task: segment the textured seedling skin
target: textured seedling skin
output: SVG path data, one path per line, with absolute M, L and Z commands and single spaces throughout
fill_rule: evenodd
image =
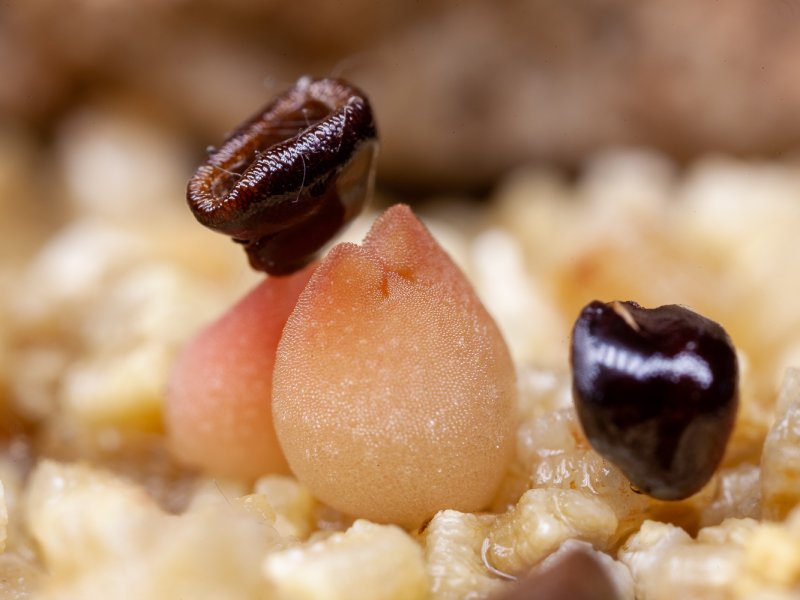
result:
M 341 244 L 335 247 L 314 274 L 288 321 L 278 349 L 274 377 L 273 404 L 276 431 L 292 470 L 320 499 L 347 514 L 414 528 L 445 507 L 470 512 L 484 508 L 493 496 L 510 459 L 513 445 L 515 393 L 515 374 L 508 350 L 495 324 L 464 277 L 408 207 L 398 206 L 389 209 L 374 225 L 363 245 Z
M 659 499 L 674 500 L 687 497 L 697 492 L 707 483 L 722 460 L 738 409 L 738 366 L 734 347 L 728 335 L 720 325 L 685 307 L 674 304 L 647 310 L 631 302 L 603 303 L 596 301 L 584 307 L 573 329 L 571 352 L 575 406 L 586 436 L 597 451 L 620 468 L 636 488 Z
M 299 296 L 314 269 L 314 264 L 289 277 L 267 278 L 220 318 L 202 331 L 188 344 L 176 363 L 169 383 L 165 413 L 166 424 L 173 453 L 183 462 L 216 475 L 245 479 L 252 479 L 267 473 L 288 473 L 288 467 L 275 435 L 271 407 L 272 376 L 276 349 L 283 327 Z

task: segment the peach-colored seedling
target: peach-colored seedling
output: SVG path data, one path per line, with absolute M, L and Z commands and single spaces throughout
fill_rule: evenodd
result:
M 350 515 L 414 528 L 445 507 L 470 512 L 484 508 L 491 500 L 510 460 L 514 440 L 515 371 L 503 338 L 462 273 L 405 205 L 390 208 L 374 225 L 363 245 L 341 244 L 335 247 L 314 274 L 287 322 L 278 350 L 273 381 L 273 409 L 277 436 L 293 471 L 319 499 Z
M 285 322 L 316 264 L 287 277 L 267 278 L 218 320 L 210 325 L 188 344 L 175 365 L 169 385 L 165 410 L 166 424 L 173 453 L 183 462 L 217 475 L 246 479 L 253 479 L 265 473 L 286 473 L 288 469 L 273 428 L 271 405 L 272 375 L 276 348 Z

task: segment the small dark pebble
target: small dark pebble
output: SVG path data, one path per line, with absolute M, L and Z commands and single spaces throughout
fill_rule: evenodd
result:
M 709 480 L 721 462 L 734 422 L 738 406 L 738 370 L 736 354 L 730 338 L 720 325 L 684 307 L 675 304 L 647 310 L 632 302 L 594 302 L 584 308 L 574 325 L 571 347 L 573 390 L 576 409 L 585 434 L 596 451 L 620 468 L 637 490 L 663 500 L 683 499 L 699 491 Z
M 551 566 L 545 569 L 538 569 L 491 598 L 491 600 L 619 600 L 619 595 L 605 567 L 587 551 L 578 549 L 571 551 L 560 558 Z

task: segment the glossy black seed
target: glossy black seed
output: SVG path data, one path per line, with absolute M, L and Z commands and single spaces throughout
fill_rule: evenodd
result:
M 342 80 L 301 78 L 295 86 L 274 100 L 230 135 L 218 149 L 211 148 L 206 162 L 197 169 L 187 186 L 187 201 L 197 220 L 207 227 L 228 235 L 244 246 L 252 267 L 273 275 L 289 274 L 307 265 L 323 246 L 360 212 L 370 194 L 374 179 L 378 142 L 371 108 L 364 93 Z
M 590 443 L 600 454 L 619 467 L 637 489 L 658 499 L 673 500 L 688 497 L 706 484 L 720 463 L 733 426 L 738 405 L 738 369 L 735 351 L 728 335 L 720 325 L 682 306 L 672 305 L 647 310 L 632 302 L 604 303 L 595 300 L 583 309 L 575 324 L 572 335 L 571 354 L 574 399 L 580 422 Z

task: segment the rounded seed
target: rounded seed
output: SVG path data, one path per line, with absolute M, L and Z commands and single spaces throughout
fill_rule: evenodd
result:
M 583 309 L 573 328 L 571 351 L 574 399 L 579 419 L 590 443 L 600 454 L 618 466 L 637 489 L 658 499 L 673 500 L 691 496 L 707 483 L 722 459 L 733 425 L 738 405 L 738 368 L 735 350 L 729 337 L 720 325 L 685 307 L 674 304 L 647 310 L 632 302 L 603 303 L 595 300 Z

